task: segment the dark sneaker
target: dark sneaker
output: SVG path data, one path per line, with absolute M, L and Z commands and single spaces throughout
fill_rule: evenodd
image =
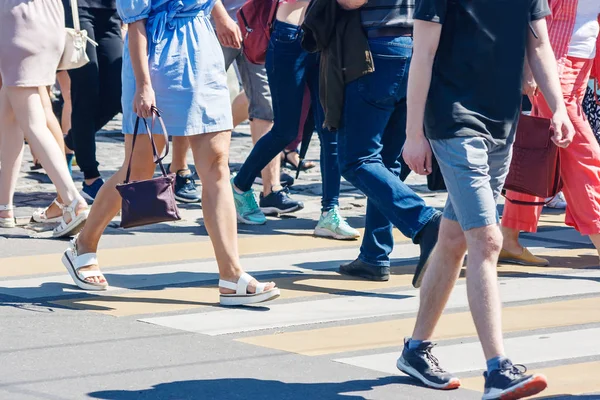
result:
M 485 383 L 485 388 L 482 400 L 514 400 L 535 395 L 543 391 L 547 386 L 547 381 L 545 376 L 537 374 L 531 375 L 526 375 L 527 368 L 522 365 L 513 365 L 510 360 L 505 360 L 502 364 L 500 369 L 494 370 L 488 374 L 487 372 L 484 373 Z
M 390 266 L 378 266 L 366 263 L 358 259 L 356 259 L 350 263 L 341 265 L 339 269 L 339 274 L 362 278 L 373 281 L 388 281 L 390 273 Z
M 419 244 L 421 252 L 418 264 L 416 268 L 412 282 L 412 284 L 415 288 L 419 288 L 428 265 L 429 258 L 434 248 L 437 243 L 440 225 L 442 217 L 442 213 L 436 213 L 422 229 L 418 236 L 418 238 L 414 243 Z
M 201 194 L 196 185 L 195 181 L 191 172 L 184 174 L 179 174 L 185 171 L 178 171 L 176 175 L 175 190 L 175 199 L 181 202 L 186 203 L 197 203 L 201 201 Z
M 103 186 L 104 182 L 101 178 L 99 178 L 90 185 L 87 185 L 84 181 L 82 190 L 80 193 L 85 200 L 91 203 L 93 203 L 101 187 Z
M 260 193 L 260 207 L 262 212 L 266 215 L 280 214 L 291 213 L 303 209 L 304 205 L 302 202 L 293 200 L 289 195 L 289 190 L 286 188 L 276 192 L 271 192 L 267 197 Z
M 397 368 L 404 373 L 420 381 L 425 385 L 431 388 L 443 390 L 455 389 L 460 387 L 460 380 L 444 370 L 439 365 L 438 359 L 432 355 L 431 350 L 435 345 L 431 342 L 422 342 L 418 348 L 413 350 L 409 349 L 409 344 L 410 338 L 405 338 L 404 347 L 401 357 L 397 360 Z
M 280 183 L 282 187 L 288 187 L 288 188 L 293 186 L 295 182 L 295 179 L 290 175 L 286 173 L 282 172 L 280 176 Z M 263 183 L 262 176 L 260 175 L 255 179 L 254 183 L 262 185 Z

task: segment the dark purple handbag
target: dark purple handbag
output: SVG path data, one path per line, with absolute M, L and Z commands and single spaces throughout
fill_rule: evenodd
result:
M 148 126 L 146 120 L 142 119 L 151 142 L 154 156 L 154 163 L 159 165 L 162 175 L 148 180 L 130 182 L 131 165 L 141 117 L 137 118 L 133 135 L 132 149 L 126 176 L 125 183 L 115 186 L 122 198 L 122 206 L 121 227 L 129 228 L 171 221 L 181 220 L 174 195 L 175 174 L 167 174 L 161 161 L 168 155 L 169 149 L 168 135 L 165 126 L 158 109 L 153 108 L 152 130 Z M 155 119 L 159 120 L 166 142 L 166 150 L 164 156 L 160 157 L 157 151 L 152 132 Z

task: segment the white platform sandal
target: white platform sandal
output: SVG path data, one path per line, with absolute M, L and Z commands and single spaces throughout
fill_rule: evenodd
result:
M 76 208 L 80 200 L 76 199 L 68 206 L 63 206 L 63 214 L 60 225 L 55 228 L 53 232 L 53 237 L 57 238 L 62 237 L 73 236 L 77 234 L 84 226 L 87 219 L 89 213 L 89 209 L 84 210 L 78 215 L 76 215 Z M 72 220 L 68 223 L 67 223 L 64 217 L 68 214 Z
M 109 286 L 107 282 L 101 283 L 95 283 L 86 281 L 85 279 L 95 277 L 102 278 L 103 274 L 100 270 L 86 271 L 81 271 L 81 268 L 93 265 L 98 265 L 97 255 L 94 253 L 90 253 L 79 255 L 77 254 L 76 243 L 76 237 L 71 242 L 71 247 L 64 252 L 62 259 L 63 264 L 67 269 L 75 284 L 81 289 L 89 291 L 100 291 L 107 290 Z
M 43 208 L 37 209 L 33 214 L 31 220 L 33 222 L 47 224 L 60 222 L 63 218 L 62 215 L 52 218 L 47 218 L 47 212 L 50 207 L 50 206 Z M 54 204 L 62 211 L 64 209 L 63 205 L 59 203 L 57 199 L 54 199 L 51 205 Z
M 224 306 L 236 306 L 256 304 L 276 299 L 280 296 L 280 292 L 279 288 L 275 287 L 269 290 L 265 291 L 266 283 L 258 283 L 256 286 L 256 293 L 248 293 L 248 286 L 254 279 L 250 274 L 244 273 L 239 279 L 237 283 L 223 280 L 219 280 L 219 287 L 224 289 L 235 290 L 236 294 L 220 294 L 220 304 Z
M 0 217 L 0 228 L 12 228 L 16 227 L 16 220 L 14 216 L 12 217 Z M 14 208 L 12 204 L 8 204 L 10 205 L 0 205 L 0 211 L 12 211 Z

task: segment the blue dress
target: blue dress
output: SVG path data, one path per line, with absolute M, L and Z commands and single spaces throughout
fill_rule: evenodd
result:
M 123 22 L 128 24 L 145 19 L 149 48 L 149 68 L 152 85 L 155 92 L 157 106 L 161 111 L 169 134 L 173 136 L 187 136 L 228 130 L 232 130 L 232 113 L 222 50 L 219 44 L 209 18 L 216 0 L 117 0 L 117 8 Z M 123 132 L 129 134 L 133 133 L 136 117 L 132 104 L 136 88 L 136 84 L 129 53 L 128 39 L 126 39 L 123 59 L 122 82 Z

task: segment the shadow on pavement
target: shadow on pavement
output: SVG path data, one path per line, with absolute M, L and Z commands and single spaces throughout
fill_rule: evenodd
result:
M 304 400 L 308 399 L 347 400 L 357 400 L 366 398 L 360 395 L 355 395 L 351 393 L 369 391 L 377 387 L 397 383 L 414 385 L 413 379 L 395 376 L 368 380 L 359 380 L 330 383 L 289 383 L 273 380 L 247 379 L 223 379 L 183 381 L 158 384 L 150 389 L 142 390 L 114 390 L 96 392 L 88 394 L 90 398 L 109 400 L 155 400 L 176 399 L 181 400 L 192 399 L 196 400 L 203 399 L 218 400 L 253 399 Z

